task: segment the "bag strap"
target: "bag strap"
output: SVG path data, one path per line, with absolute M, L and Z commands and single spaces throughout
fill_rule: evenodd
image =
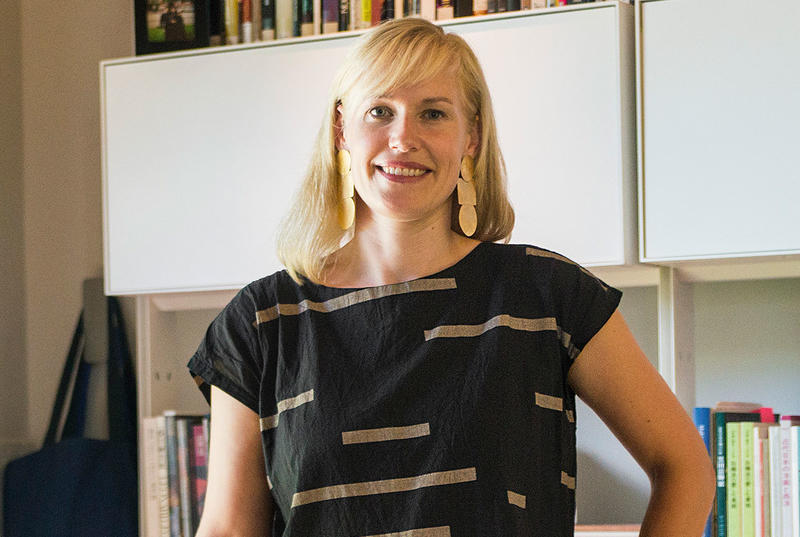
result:
M 107 375 L 109 434 L 110 439 L 132 443 L 136 444 L 137 434 L 137 420 L 136 389 L 131 357 L 124 328 L 121 310 L 118 299 L 112 296 L 108 298 L 108 320 L 109 346 L 107 368 Z
M 72 340 L 61 378 L 44 443 L 44 447 L 54 444 L 60 439 L 64 426 L 64 409 L 66 400 L 76 385 L 76 379 L 85 343 L 83 313 L 81 312 Z

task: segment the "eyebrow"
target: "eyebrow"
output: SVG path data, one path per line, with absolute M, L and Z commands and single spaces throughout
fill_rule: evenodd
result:
M 453 105 L 453 101 L 450 98 L 442 96 L 438 96 L 436 97 L 432 97 L 426 98 L 421 101 L 421 104 L 425 105 L 436 104 L 434 103 L 444 102 Z M 383 99 L 391 99 L 391 95 L 379 95 L 376 99 L 378 100 Z

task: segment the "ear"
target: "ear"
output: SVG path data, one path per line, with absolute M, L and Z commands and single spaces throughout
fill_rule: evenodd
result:
M 472 123 L 469 129 L 466 152 L 469 156 L 476 157 L 480 147 L 481 137 L 480 118 L 476 115 L 475 119 Z
M 334 122 L 335 144 L 336 150 L 346 149 L 347 145 L 344 132 L 343 108 L 341 103 L 338 103 L 336 107 Z

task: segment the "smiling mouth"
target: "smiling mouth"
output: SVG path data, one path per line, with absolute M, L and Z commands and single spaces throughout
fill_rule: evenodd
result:
M 383 174 L 392 176 L 413 177 L 419 177 L 430 171 L 426 169 L 410 168 L 396 167 L 386 166 L 376 166 Z

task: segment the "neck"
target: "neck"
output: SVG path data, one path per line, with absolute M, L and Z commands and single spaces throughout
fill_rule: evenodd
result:
M 380 221 L 369 217 L 357 219 L 357 227 L 353 240 L 337 252 L 335 263 L 325 283 L 332 286 L 345 287 L 363 287 L 398 283 L 415 279 L 438 272 L 456 263 L 477 245 L 477 241 L 461 236 L 450 229 L 449 214 L 427 221 L 406 222 Z

